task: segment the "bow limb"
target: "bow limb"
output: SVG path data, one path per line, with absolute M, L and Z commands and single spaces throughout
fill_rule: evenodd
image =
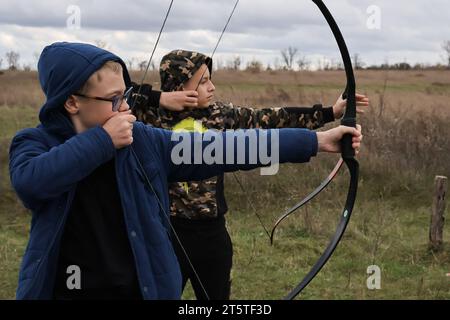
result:
M 344 160 L 344 161 L 350 172 L 350 184 L 346 202 L 342 213 L 341 218 L 334 235 L 323 253 L 308 273 L 303 279 L 285 298 L 287 300 L 291 300 L 295 298 L 312 280 L 318 273 L 326 263 L 333 253 L 341 239 L 344 233 L 349 221 L 355 201 L 357 192 L 358 180 L 358 173 L 359 164 L 354 158 L 349 158 Z
M 276 229 L 281 223 L 283 221 L 292 214 L 314 198 L 322 191 L 328 186 L 328 185 L 335 177 L 344 163 L 342 157 L 337 163 L 334 168 L 327 177 L 327 178 L 323 180 L 321 184 L 309 194 L 300 201 L 290 208 L 282 215 L 278 218 L 273 227 L 270 234 L 270 242 L 272 246 L 274 241 L 274 236 Z
M 350 173 L 350 184 L 345 205 L 337 228 L 333 236 L 322 255 L 303 279 L 284 299 L 292 300 L 309 284 L 327 262 L 335 250 L 343 235 L 349 222 L 356 198 L 359 174 L 359 165 L 355 158 L 355 152 L 352 146 L 352 135 L 349 134 L 344 136 L 341 142 L 341 153 L 343 161 L 346 165 Z M 347 81 L 346 89 L 344 94 L 347 96 L 347 106 L 341 124 L 347 126 L 356 127 L 356 96 L 355 98 L 356 87 L 354 74 L 350 56 L 345 41 L 339 28 L 332 15 L 322 0 L 312 0 L 317 6 L 324 16 L 329 25 L 338 45 L 344 64 Z M 322 187 L 316 188 L 323 190 L 330 180 Z M 334 172 L 338 170 L 336 165 Z

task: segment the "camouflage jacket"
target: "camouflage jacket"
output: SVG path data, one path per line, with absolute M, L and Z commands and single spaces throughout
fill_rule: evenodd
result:
M 153 106 L 149 103 L 150 99 L 146 99 L 147 103 L 136 103 L 134 113 L 138 120 L 156 127 L 172 130 L 176 129 L 199 130 L 215 129 L 219 130 L 230 129 L 264 128 L 265 129 L 294 127 L 316 129 L 328 122 L 334 121 L 332 107 L 324 108 L 320 105 L 315 105 L 311 108 L 298 107 L 276 108 L 267 108 L 257 109 L 249 107 L 237 107 L 230 103 L 216 102 L 207 108 L 186 110 L 181 112 L 173 112 L 166 109 Z M 214 178 L 201 181 L 192 181 L 181 183 L 171 183 L 169 187 L 169 194 L 171 203 L 170 208 L 172 216 L 190 219 L 204 219 L 215 218 L 226 213 L 228 209 L 224 194 L 224 177 L 221 175 Z M 202 126 L 198 128 L 199 121 Z

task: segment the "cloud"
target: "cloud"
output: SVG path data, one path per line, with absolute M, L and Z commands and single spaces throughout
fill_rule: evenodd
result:
M 109 49 L 120 55 L 126 60 L 133 57 L 139 60 L 148 59 L 169 4 L 168 0 L 111 1 L 101 0 L 43 0 L 39 1 L 11 0 L 0 0 L 0 57 L 8 50 L 20 51 L 22 63 L 35 65 L 35 52 L 40 52 L 44 46 L 56 41 L 73 41 L 92 42 L 99 39 L 109 43 Z M 450 26 L 447 15 L 447 1 L 441 0 L 394 1 L 382 0 L 324 0 L 341 28 L 351 53 L 358 53 L 367 64 L 398 61 L 435 63 L 441 60 L 441 43 L 450 38 Z M 265 0 L 241 0 L 216 53 L 216 58 L 225 61 L 239 54 L 246 61 L 256 59 L 272 64 L 280 54 L 280 50 L 289 46 L 297 47 L 303 54 L 315 59 L 322 56 L 335 60 L 339 60 L 339 52 L 327 24 L 316 6 L 309 0 L 281 0 L 276 2 Z M 166 52 L 175 48 L 185 48 L 210 54 L 233 7 L 235 0 L 175 0 L 158 48 L 155 63 Z M 367 29 L 367 8 L 373 5 L 379 7 L 381 14 L 381 28 L 374 30 Z M 80 29 L 71 29 L 66 26 L 73 21 L 73 4 L 80 10 Z

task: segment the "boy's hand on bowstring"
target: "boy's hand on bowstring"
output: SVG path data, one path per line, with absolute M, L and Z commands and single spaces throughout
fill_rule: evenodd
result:
M 345 109 L 347 105 L 347 99 L 343 99 L 342 95 L 341 95 L 333 106 L 333 111 L 334 117 L 335 119 L 339 119 L 344 115 Z M 356 99 L 357 113 L 361 114 L 365 112 L 364 108 L 368 107 L 370 102 L 369 98 L 367 96 L 360 94 L 356 94 Z
M 103 125 L 103 127 L 110 136 L 116 149 L 119 149 L 132 144 L 133 140 L 133 133 L 132 135 L 133 124 L 136 120 L 135 116 L 131 114 L 131 109 L 123 112 L 119 112 L 107 120 Z
M 183 91 L 163 92 L 161 93 L 160 102 L 160 106 L 168 110 L 173 111 L 182 111 L 186 108 L 194 108 L 198 106 L 198 95 L 197 91 L 191 90 L 187 91 Z

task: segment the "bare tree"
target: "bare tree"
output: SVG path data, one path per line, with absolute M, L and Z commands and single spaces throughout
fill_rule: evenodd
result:
M 323 62 L 323 70 L 328 71 L 332 69 L 332 61 L 331 61 L 328 59 L 324 57 Z
M 281 49 L 281 53 L 282 59 L 288 70 L 292 70 L 296 55 L 297 55 L 298 51 L 298 49 L 294 47 L 289 47 L 289 48 L 282 50 Z
M 133 57 L 133 58 L 127 60 L 127 66 L 128 70 L 131 70 L 129 71 L 133 70 L 134 66 L 135 61 L 136 63 L 136 58 Z
M 323 71 L 323 58 L 318 58 L 317 61 L 316 66 L 317 64 L 317 70 L 321 71 L 322 69 Z
M 327 57 L 323 56 L 319 58 L 318 57 L 317 64 L 317 69 L 321 71 L 331 70 L 331 63 L 329 59 Z
M 213 65 L 214 70 L 222 70 L 224 68 L 224 64 L 222 60 L 223 59 L 217 58 L 216 57 L 216 61 Z
M 274 67 L 274 70 L 281 70 L 280 61 L 281 60 L 277 57 L 276 56 L 273 63 Z
M 246 70 L 251 72 L 253 73 L 257 73 L 261 72 L 263 68 L 263 64 L 259 61 L 254 59 L 253 60 L 247 63 L 247 65 Z
M 0 71 L 2 66 L 3 60 L 4 59 L 0 57 Z
M 300 70 L 305 70 L 309 69 L 310 63 L 310 62 L 305 56 L 302 56 L 297 60 L 297 64 Z
M 232 64 L 233 70 L 239 70 L 242 62 L 240 56 L 237 56 L 233 59 Z
M 138 67 L 139 71 L 144 71 L 146 68 L 148 62 L 144 60 L 138 63 Z
M 364 65 L 364 64 L 361 59 L 360 55 L 357 53 L 356 52 L 353 56 L 353 67 L 357 70 L 361 70 Z
M 443 49 L 446 55 L 447 65 L 447 66 L 450 70 L 450 40 L 446 40 L 448 41 L 444 41 L 442 45 L 442 49 Z
M 10 51 L 5 54 L 8 66 L 8 69 L 13 70 L 17 70 L 19 65 L 20 54 L 18 52 L 12 51 Z
M 226 69 L 231 70 L 239 70 L 242 62 L 240 56 L 236 56 L 232 59 L 227 61 L 226 65 Z

